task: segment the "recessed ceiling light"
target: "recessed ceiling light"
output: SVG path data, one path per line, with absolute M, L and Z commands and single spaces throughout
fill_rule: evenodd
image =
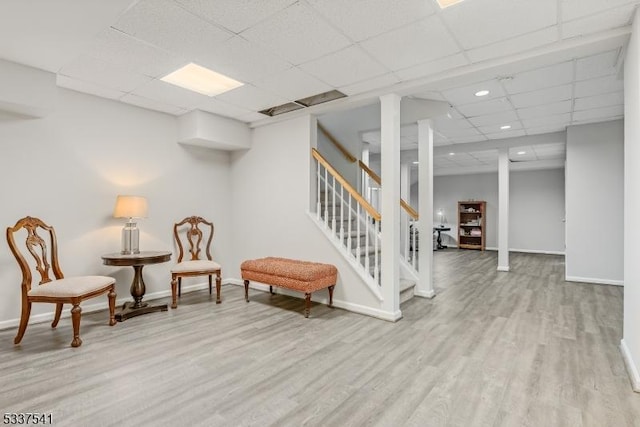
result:
M 420 163 L 417 161 L 413 161 L 414 166 L 415 165 L 418 165 Z
M 481 90 L 475 93 L 476 98 L 477 97 L 482 97 L 488 95 L 490 93 L 489 90 Z
M 455 4 L 462 2 L 464 0 L 436 0 L 439 5 L 441 9 L 444 9 Z
M 526 151 L 518 151 L 517 153 L 518 155 L 522 155 L 526 154 Z
M 162 81 L 199 93 L 209 96 L 214 96 L 234 89 L 245 84 L 194 63 L 189 63 L 183 67 L 161 78 Z
M 505 126 L 501 126 L 500 129 L 502 130 L 506 130 L 511 129 L 511 125 L 503 125 Z
M 454 152 L 450 152 L 449 154 L 450 156 L 454 156 L 456 154 Z

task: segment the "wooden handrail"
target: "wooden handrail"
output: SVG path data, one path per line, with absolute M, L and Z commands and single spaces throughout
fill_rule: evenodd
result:
M 318 150 L 312 147 L 312 155 L 347 191 L 369 214 L 375 221 L 380 221 L 381 215 L 349 184 L 345 178 L 340 175 L 318 151 Z
M 357 160 L 341 143 L 318 122 L 318 128 L 329 140 L 343 155 L 350 163 L 355 163 Z
M 374 181 L 381 187 L 381 178 L 372 170 L 365 164 L 359 160 L 358 163 L 361 169 L 365 171 L 370 177 Z M 415 220 L 419 220 L 419 216 L 418 212 L 413 209 L 405 200 L 401 198 L 400 201 L 401 206 L 407 213 L 410 216 Z

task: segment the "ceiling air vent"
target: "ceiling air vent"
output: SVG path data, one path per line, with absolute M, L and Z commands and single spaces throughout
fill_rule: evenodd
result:
M 341 98 L 346 97 L 345 94 L 337 90 L 333 90 L 308 97 L 302 99 L 296 100 L 296 103 L 309 107 Z
M 345 94 L 337 90 L 333 90 L 315 95 L 277 106 L 266 109 L 258 112 L 271 117 L 308 107 L 309 107 L 341 98 L 346 97 Z
M 259 111 L 259 113 L 269 116 L 275 116 L 293 111 L 304 108 L 305 107 L 294 102 L 291 102 L 277 106 L 268 108 L 264 110 Z

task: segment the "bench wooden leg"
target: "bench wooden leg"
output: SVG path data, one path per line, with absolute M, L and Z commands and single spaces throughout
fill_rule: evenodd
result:
M 305 318 L 308 318 L 310 313 L 311 301 L 311 293 L 305 293 Z
M 249 302 L 248 290 L 249 288 L 249 280 L 244 280 L 245 294 L 245 301 L 248 302 Z
M 328 289 L 329 291 L 329 302 L 328 306 L 332 308 L 333 308 L 333 293 L 335 285 L 331 286 L 330 285 Z
M 272 294 L 274 294 L 273 290 L 273 286 L 271 284 L 269 287 L 270 294 L 274 295 Z

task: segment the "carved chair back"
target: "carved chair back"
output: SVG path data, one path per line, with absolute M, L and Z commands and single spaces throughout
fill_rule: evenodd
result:
M 189 216 L 174 225 L 174 237 L 179 250 L 178 262 L 182 261 L 185 254 L 185 248 L 191 260 L 200 260 L 202 248 L 204 247 L 207 259 L 212 260 L 210 249 L 214 231 L 213 223 L 206 220 L 198 216 Z M 206 241 L 206 244 L 202 243 Z
M 27 216 L 21 219 L 12 227 L 7 227 L 6 236 L 8 244 L 20 267 L 23 276 L 22 283 L 22 292 L 24 297 L 28 293 L 32 286 L 33 277 L 30 265 L 20 248 L 24 248 L 32 256 L 35 263 L 35 269 L 39 274 L 40 278 L 38 285 L 50 282 L 55 279 L 58 280 L 64 277 L 58 263 L 57 242 L 55 231 L 53 227 L 46 224 L 41 220 L 37 218 Z M 23 245 L 16 242 L 16 236 L 23 228 L 26 233 L 26 238 Z M 43 237 L 37 232 L 42 231 Z

